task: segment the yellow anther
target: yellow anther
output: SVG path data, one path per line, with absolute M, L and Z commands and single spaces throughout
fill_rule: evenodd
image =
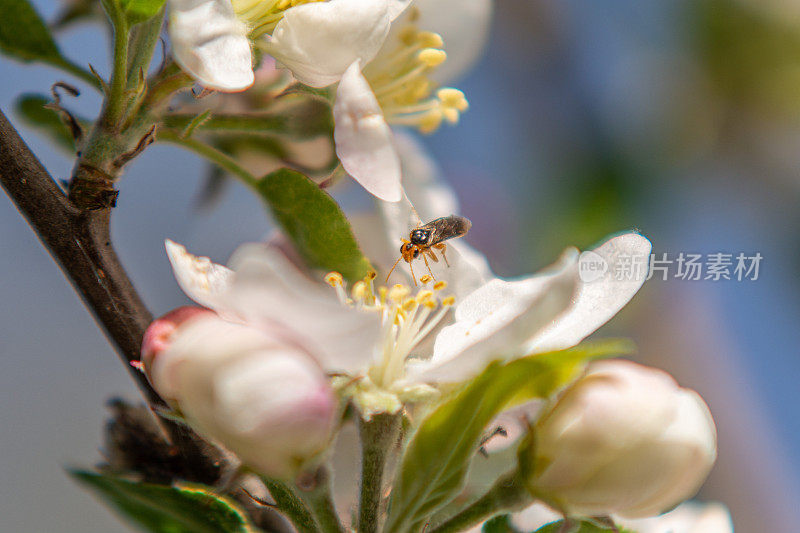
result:
M 420 290 L 417 295 L 416 299 L 419 303 L 423 303 L 429 300 L 433 297 L 433 291 L 429 290 Z
M 453 296 L 448 296 L 442 300 L 442 304 L 444 307 L 448 307 L 454 305 L 455 303 L 455 297 Z
M 393 301 L 397 303 L 401 302 L 408 296 L 410 292 L 409 288 L 405 286 L 400 284 L 396 284 L 389 290 L 388 294 L 388 298 Z
M 442 110 L 434 109 L 424 115 L 419 122 L 419 131 L 424 134 L 432 133 L 438 129 L 443 119 L 443 115 L 441 111 Z
M 339 273 L 334 271 L 329 273 L 324 276 L 324 281 L 332 287 L 341 286 L 343 285 L 343 276 Z
M 366 281 L 373 280 L 377 277 L 377 272 L 374 270 L 370 270 L 366 276 L 365 275 L 365 279 Z
M 443 280 L 441 280 L 436 282 L 433 286 L 434 291 L 439 291 L 445 289 L 447 286 L 447 282 Z
M 447 87 L 438 90 L 436 94 L 437 98 L 441 101 L 444 106 L 455 108 L 462 112 L 468 110 L 468 102 L 463 92 L 457 89 Z
M 444 118 L 447 122 L 451 124 L 455 124 L 459 121 L 460 115 L 457 109 L 446 107 L 441 110 Z
M 422 47 L 429 48 L 436 48 L 440 49 L 444 46 L 444 42 L 442 38 L 439 34 L 432 32 L 427 31 L 419 32 L 417 37 Z
M 358 281 L 353 285 L 352 290 L 352 296 L 355 301 L 362 301 L 368 296 L 369 292 L 367 284 L 363 281 Z
M 417 302 L 413 299 L 408 299 L 402 304 L 402 308 L 404 311 L 409 312 L 413 311 L 417 306 Z
M 429 309 L 435 309 L 436 307 L 436 303 L 434 300 L 430 299 L 426 300 L 427 301 L 422 302 L 422 306 L 423 305 Z
M 447 57 L 446 53 L 442 50 L 433 48 L 425 48 L 418 53 L 418 59 L 428 67 L 433 67 L 437 66 L 445 61 Z
M 432 276 L 426 274 L 420 278 L 420 282 L 424 285 L 428 283 L 433 280 Z

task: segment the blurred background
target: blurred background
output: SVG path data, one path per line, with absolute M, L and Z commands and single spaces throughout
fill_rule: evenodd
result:
M 674 259 L 679 253 L 763 255 L 757 280 L 685 280 L 656 276 L 602 334 L 634 337 L 640 348 L 636 360 L 669 370 L 682 384 L 697 389 L 709 403 L 719 430 L 719 461 L 698 497 L 728 504 L 738 531 L 794 532 L 800 520 L 800 419 L 797 415 L 800 313 L 800 209 L 800 5 L 788 0 L 609 0 L 602 2 L 567 0 L 498 0 L 489 46 L 480 65 L 459 83 L 472 105 L 459 127 L 444 129 L 424 140 L 462 200 L 462 213 L 474 222 L 468 240 L 486 253 L 499 275 L 521 275 L 548 264 L 569 243 L 585 248 L 620 230 L 637 228 L 652 240 L 655 253 Z M 70 286 L 5 195 L 0 195 L 0 428 L 0 531 L 128 531 L 109 512 L 66 478 L 64 467 L 100 462 L 106 403 L 111 396 L 139 399 L 125 369 Z M 172 277 L 162 246 L 166 236 L 223 263 L 240 242 L 263 239 L 271 226 L 257 198 L 232 182 L 213 209 L 197 209 L 207 170 L 202 160 L 171 146 L 154 145 L 132 164 L 123 178 L 113 229 L 117 250 L 147 304 L 158 315 L 186 301 Z M 0 106 L 55 178 L 69 177 L 72 160 L 14 114 L 14 100 L 23 92 L 47 93 L 51 83 L 67 77 L 46 67 L 22 65 L 0 57 Z M 66 55 L 107 72 L 107 35 L 98 24 L 76 25 L 59 36 Z M 89 89 L 68 104 L 82 115 L 95 116 L 100 101 Z M 62 10 L 59 2 L 35 1 L 45 19 L 54 20 Z

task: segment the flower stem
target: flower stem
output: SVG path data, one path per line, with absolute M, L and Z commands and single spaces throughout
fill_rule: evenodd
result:
M 374 416 L 368 421 L 360 420 L 359 428 L 362 450 L 362 469 L 358 525 L 358 532 L 363 533 L 374 533 L 378 531 L 380 523 L 380 508 L 382 492 L 382 481 L 388 452 L 395 443 L 398 436 L 402 418 L 400 415 L 380 414 Z
M 283 482 L 268 478 L 262 478 L 273 499 L 276 501 L 278 510 L 288 518 L 300 533 L 319 533 L 319 528 L 312 514 L 303 502 L 294 492 L 290 487 Z
M 127 82 L 128 52 L 128 24 L 124 12 L 119 8 L 115 7 L 108 10 L 108 14 L 112 21 L 114 38 L 113 69 L 109 93 L 106 99 L 106 108 L 103 113 L 103 117 L 108 125 L 115 125 L 119 123 L 126 104 L 125 91 Z
M 432 529 L 430 533 L 447 533 L 463 531 L 479 524 L 485 520 L 501 513 L 510 511 L 531 504 L 532 500 L 518 472 L 516 471 L 499 479 L 486 494 L 440 525 Z
M 188 149 L 214 163 L 223 169 L 241 180 L 242 182 L 255 190 L 258 184 L 258 179 L 228 155 L 205 143 L 189 138 L 185 138 L 169 130 L 161 129 L 158 136 L 159 140 L 175 144 Z
M 323 533 L 344 533 L 345 531 L 339 520 L 331 495 L 330 476 L 327 467 L 323 466 L 316 471 L 310 481 L 310 489 L 306 490 L 300 489 L 300 495 L 310 508 L 314 515 Z

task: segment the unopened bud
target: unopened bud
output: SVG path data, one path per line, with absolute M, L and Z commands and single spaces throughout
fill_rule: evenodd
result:
M 175 309 L 155 320 L 148 327 L 144 335 L 141 350 L 141 361 L 145 371 L 149 377 L 153 361 L 157 355 L 169 347 L 171 343 L 173 335 L 179 326 L 191 319 L 204 315 L 213 315 L 213 312 L 204 308 L 193 306 L 184 306 Z
M 696 392 L 682 388 L 665 372 L 620 360 L 595 363 L 587 374 L 566 391 L 553 408 L 542 414 L 535 428 L 535 462 L 535 471 L 526 473 L 534 493 L 570 514 L 593 516 L 613 514 L 633 518 L 655 515 L 692 496 L 706 478 L 716 458 L 716 433 L 714 423 L 707 406 Z
M 336 399 L 325 375 L 316 363 L 302 351 L 250 326 L 228 322 L 212 315 L 187 322 L 173 333 L 169 346 L 159 354 L 152 363 L 151 382 L 158 393 L 173 400 L 191 426 L 203 436 L 229 450 L 239 457 L 244 464 L 269 477 L 291 479 L 311 460 L 328 446 L 336 412 Z

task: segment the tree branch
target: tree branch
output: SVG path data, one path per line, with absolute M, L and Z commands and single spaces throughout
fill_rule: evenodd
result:
M 111 244 L 110 237 L 110 209 L 82 211 L 74 206 L 24 142 L 0 110 L 0 184 L 47 248 L 117 350 L 133 378 L 151 405 L 166 405 L 142 373 L 131 366 L 130 361 L 139 360 L 142 337 L 152 317 L 135 290 Z M 212 485 L 218 481 L 225 466 L 223 458 L 208 452 L 209 446 L 188 428 L 157 417 L 160 424 L 186 461 L 193 480 Z M 259 523 L 269 524 L 270 530 L 281 531 L 280 524 L 274 521 L 274 513 L 263 509 L 248 509 Z
M 139 297 L 124 270 L 111 244 L 109 227 L 111 210 L 82 211 L 74 207 L 21 138 L 4 114 L 0 110 L 0 183 L 64 272 L 117 349 L 136 382 L 151 403 L 164 404 L 147 381 L 144 375 L 126 363 L 139 359 L 142 336 L 152 317 Z

